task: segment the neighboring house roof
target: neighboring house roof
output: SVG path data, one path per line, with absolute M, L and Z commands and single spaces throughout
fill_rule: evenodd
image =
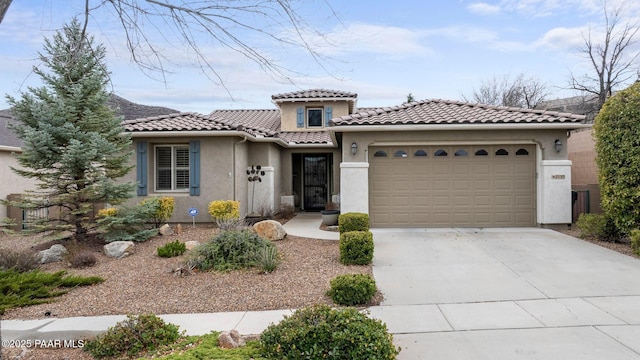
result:
M 567 113 L 549 111 L 466 103 L 457 101 L 437 100 L 425 100 L 417 102 L 406 103 L 399 106 L 380 108 L 373 110 L 368 110 L 332 119 L 330 126 L 341 127 L 375 125 L 389 126 L 400 125 L 452 125 L 501 124 L 582 124 L 586 116 Z
M 309 90 L 304 90 L 273 95 L 272 96 L 272 100 L 276 102 L 291 101 L 312 101 L 332 99 L 349 100 L 355 100 L 358 94 L 349 92 L 324 89 L 311 89 Z
M 23 144 L 22 140 L 18 138 L 16 134 L 9 128 L 9 124 L 15 121 L 9 109 L 5 110 L 0 110 L 0 146 L 20 148 Z

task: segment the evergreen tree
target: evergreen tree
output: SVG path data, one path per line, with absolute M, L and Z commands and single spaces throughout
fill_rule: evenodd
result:
M 37 68 L 33 70 L 42 80 L 45 86 L 30 89 L 17 100 L 8 95 L 11 111 L 18 121 L 12 128 L 24 142 L 23 151 L 17 158 L 23 169 L 12 168 L 20 176 L 37 179 L 38 190 L 30 192 L 19 202 L 11 204 L 26 209 L 51 209 L 49 219 L 41 219 L 36 224 L 34 231 L 70 231 L 76 241 L 83 241 L 97 225 L 92 213 L 95 204 L 103 203 L 118 204 L 130 197 L 134 184 L 114 181 L 128 173 L 132 169 L 129 165 L 131 138 L 123 134 L 122 122 L 106 104 L 109 94 L 106 89 L 110 77 L 104 62 L 105 50 L 102 45 L 94 46 L 93 37 L 85 37 L 79 22 L 75 19 L 55 34 L 52 39 L 45 39 L 44 52 L 38 55 L 48 71 Z

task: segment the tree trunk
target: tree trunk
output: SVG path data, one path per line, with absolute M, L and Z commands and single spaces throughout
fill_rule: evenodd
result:
M 0 0 L 0 24 L 1 24 L 6 13 L 8 9 L 12 2 L 12 0 Z

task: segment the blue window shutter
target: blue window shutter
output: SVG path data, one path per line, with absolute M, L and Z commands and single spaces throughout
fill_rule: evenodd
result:
M 147 196 L 147 158 L 148 160 L 147 151 L 147 142 L 143 141 L 136 142 L 137 150 L 136 176 L 137 184 L 137 196 Z
M 298 107 L 297 110 L 297 127 L 299 128 L 303 128 L 304 126 L 304 107 Z
M 190 178 L 190 196 L 200 196 L 200 140 L 193 140 L 189 142 L 190 150 L 190 160 L 189 164 L 190 168 L 189 174 Z
M 326 106 L 324 110 L 325 110 L 325 126 L 328 127 L 329 125 L 329 121 L 333 118 L 332 111 L 332 107 L 328 106 Z

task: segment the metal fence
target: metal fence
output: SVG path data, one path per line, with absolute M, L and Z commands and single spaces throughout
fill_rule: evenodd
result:
M 589 190 L 572 190 L 572 222 L 575 223 L 580 215 L 584 213 L 591 213 L 590 204 L 590 195 Z
M 47 219 L 49 215 L 49 208 L 47 207 L 36 209 L 22 209 L 22 229 L 24 230 L 32 228 L 34 223 L 35 222 L 42 219 Z M 45 201 L 43 205 L 48 205 L 48 200 Z

